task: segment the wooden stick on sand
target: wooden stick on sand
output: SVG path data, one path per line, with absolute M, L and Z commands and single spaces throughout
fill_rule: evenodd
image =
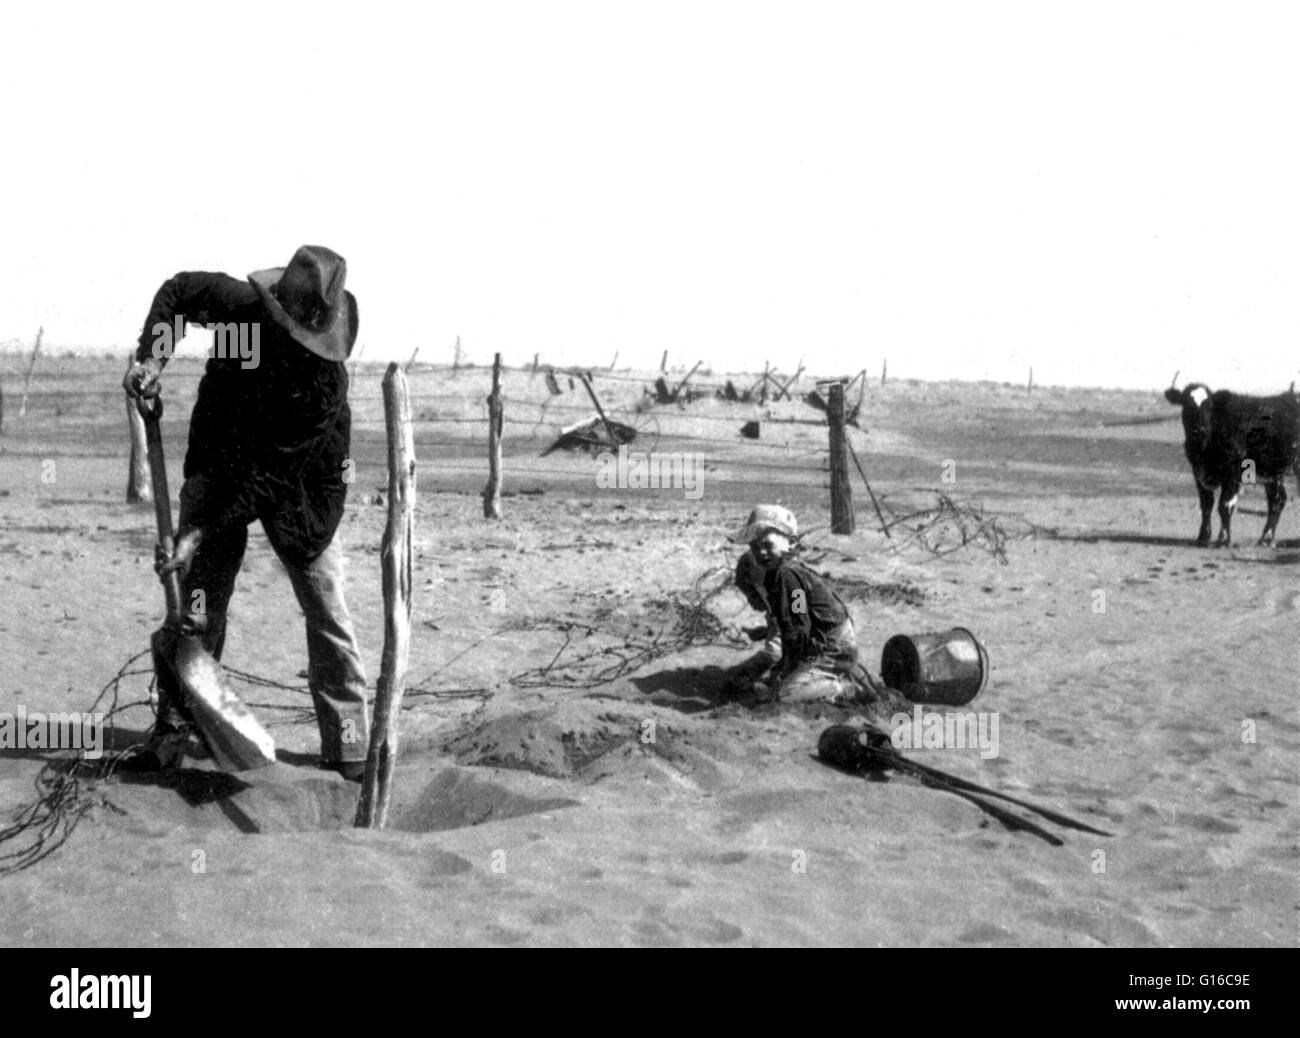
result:
M 503 429 L 503 405 L 500 386 L 501 370 L 501 355 L 497 352 L 494 357 L 492 391 L 487 399 L 489 411 L 489 478 L 483 492 L 484 518 L 499 519 L 503 516 L 501 510 L 502 454 L 501 440 Z
M 153 501 L 152 479 L 147 448 L 145 423 L 134 399 L 125 394 L 131 446 L 126 497 L 127 503 L 149 503 Z M 134 361 L 134 354 L 128 358 L 128 370 Z
M 385 637 L 366 769 L 355 821 L 355 826 L 380 829 L 386 823 L 398 750 L 398 728 L 409 651 L 412 598 L 413 520 L 416 492 L 416 462 L 407 382 L 397 363 L 388 366 L 383 384 L 388 446 L 388 520 L 381 547 L 382 582 L 385 607 Z

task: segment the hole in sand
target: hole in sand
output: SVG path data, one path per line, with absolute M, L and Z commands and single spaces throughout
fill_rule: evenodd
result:
M 178 826 L 209 829 L 233 828 L 248 835 L 352 829 L 360 786 L 281 764 L 236 776 L 193 768 L 145 780 L 129 776 L 108 786 L 109 798 L 132 822 L 153 828 Z M 572 806 L 579 802 L 565 797 L 534 797 L 512 790 L 504 784 L 454 765 L 429 773 L 412 767 L 397 773 L 387 829 L 415 833 L 443 831 Z

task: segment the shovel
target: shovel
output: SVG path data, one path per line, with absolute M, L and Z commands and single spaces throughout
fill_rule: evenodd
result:
M 274 742 L 253 714 L 225 684 L 220 665 L 204 647 L 199 633 L 183 613 L 180 575 L 175 570 L 162 576 L 167 606 L 166 626 L 153 637 L 155 656 L 171 666 L 182 696 L 182 700 L 217 765 L 226 772 L 242 771 L 276 763 Z M 138 398 L 137 406 L 144 420 L 161 555 L 170 558 L 174 548 L 174 533 L 160 430 L 162 398 Z

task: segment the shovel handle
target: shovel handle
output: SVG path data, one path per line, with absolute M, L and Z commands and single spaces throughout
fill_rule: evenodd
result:
M 161 396 L 137 397 L 136 406 L 144 422 L 160 549 L 169 559 L 174 548 L 174 530 L 170 504 L 170 498 L 160 428 L 163 406 Z M 180 578 L 178 572 L 172 571 L 160 577 L 165 590 L 168 623 L 179 624 L 182 616 Z

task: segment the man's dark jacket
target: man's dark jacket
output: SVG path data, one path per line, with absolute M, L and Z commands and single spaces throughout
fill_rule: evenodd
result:
M 257 365 L 249 368 L 233 348 L 223 359 L 215 349 L 201 380 L 191 418 L 181 497 L 182 523 L 211 531 L 260 519 L 275 550 L 300 565 L 308 564 L 327 547 L 341 521 L 347 489 L 344 467 L 349 455 L 350 411 L 347 399 L 348 379 L 344 363 L 325 360 L 304 348 L 266 311 L 253 285 L 221 273 L 185 272 L 166 281 L 156 294 L 139 341 L 137 360 L 153 355 L 157 323 L 173 326 L 176 315 L 188 323 L 206 326 L 226 322 L 258 326 L 260 345 Z

